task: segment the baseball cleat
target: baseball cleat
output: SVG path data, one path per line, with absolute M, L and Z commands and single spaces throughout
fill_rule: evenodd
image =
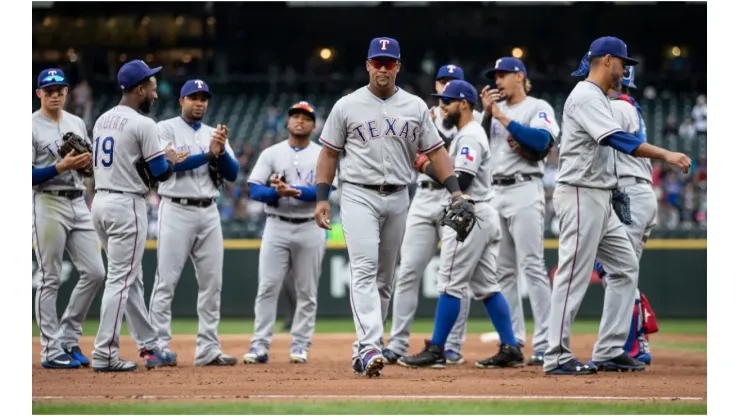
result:
M 237 358 L 229 356 L 223 353 L 220 354 L 205 366 L 232 366 L 237 364 Z
M 363 374 L 362 360 L 358 357 L 353 359 L 352 368 L 353 372 L 356 374 Z
M 546 375 L 591 375 L 597 373 L 597 368 L 588 364 L 584 365 L 584 364 L 572 358 L 571 360 L 560 366 L 552 370 L 546 371 L 545 372 Z
M 515 346 L 506 344 L 501 344 L 498 353 L 491 357 L 486 359 L 477 361 L 475 367 L 484 369 L 497 368 L 516 368 L 524 366 L 524 358 L 519 346 Z
M 363 374 L 369 378 L 375 377 L 379 377 L 384 366 L 384 359 L 380 351 L 374 350 L 366 354 L 363 360 L 363 368 L 364 366 Z
M 244 354 L 243 359 L 244 364 L 262 364 L 267 363 L 269 359 L 268 354 L 266 350 L 262 348 L 251 348 L 248 352 Z
M 136 370 L 137 366 L 136 362 L 122 360 L 118 360 L 112 365 L 104 367 L 96 367 L 93 362 L 92 370 L 96 372 L 127 372 Z
M 398 364 L 402 366 L 412 368 L 427 367 L 440 369 L 445 368 L 446 362 L 445 354 L 442 348 L 436 345 L 432 344 L 430 340 L 425 340 L 425 348 L 419 353 L 415 355 L 402 357 L 398 359 Z
M 170 352 L 157 348 L 153 349 L 140 349 L 140 357 L 145 359 L 145 368 L 150 370 L 154 368 L 166 366 L 175 366 L 177 357 L 175 353 Z
M 295 348 L 291 350 L 290 355 L 290 362 L 292 363 L 299 364 L 303 364 L 307 363 L 308 359 L 308 351 L 305 350 L 300 348 Z
M 651 365 L 652 357 L 651 358 L 651 353 L 647 352 L 643 352 L 634 357 L 637 360 L 647 365 Z
M 79 346 L 75 346 L 73 347 L 64 349 L 64 352 L 68 355 L 73 359 L 79 361 L 80 365 L 87 368 L 90 364 L 90 360 L 84 356 Z
M 402 356 L 389 349 L 385 348 L 382 351 L 382 355 L 385 363 L 388 364 L 396 364 L 397 360 Z
M 52 369 L 75 369 L 80 367 L 81 363 L 69 355 L 65 353 L 58 356 L 50 360 L 45 361 L 41 363 L 43 368 Z
M 600 371 L 611 372 L 615 372 L 622 371 L 620 372 L 633 371 L 644 371 L 647 366 L 643 363 L 625 353 L 623 353 L 618 356 L 610 360 L 598 362 L 592 362 L 588 365 L 593 365 Z
M 528 366 L 540 366 L 540 367 L 544 365 L 544 352 L 534 352 L 534 353 L 528 360 L 526 364 Z
M 461 353 L 451 349 L 449 349 L 445 351 L 446 364 L 455 365 L 460 365 L 466 362 L 465 361 L 465 360 L 461 354 Z

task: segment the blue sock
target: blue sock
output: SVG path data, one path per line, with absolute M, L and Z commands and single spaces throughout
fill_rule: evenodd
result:
M 623 348 L 623 349 L 627 354 L 631 355 L 639 351 L 639 346 L 637 351 L 634 349 L 637 347 L 637 343 L 638 333 L 637 329 L 639 314 L 633 312 L 628 338 Z M 635 304 L 639 310 L 641 304 L 641 300 L 635 300 Z
M 509 305 L 502 293 L 498 292 L 483 301 L 490 319 L 499 335 L 501 343 L 516 346 L 517 342 L 514 335 L 511 321 Z
M 431 343 L 444 349 L 448 337 L 457 319 L 460 312 L 461 302 L 459 298 L 446 294 L 441 294 L 438 300 L 436 311 L 433 334 Z

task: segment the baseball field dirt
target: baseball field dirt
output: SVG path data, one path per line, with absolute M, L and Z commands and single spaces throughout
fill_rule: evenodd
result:
M 249 349 L 248 336 L 223 335 L 222 342 L 223 351 L 239 358 L 239 364 L 233 367 L 193 367 L 195 335 L 175 335 L 171 347 L 179 354 L 178 367 L 145 370 L 130 336 L 122 336 L 121 357 L 139 362 L 137 371 L 129 373 L 96 373 L 89 369 L 69 370 L 44 370 L 39 361 L 40 348 L 38 338 L 33 338 L 33 398 L 35 404 L 72 403 L 101 404 L 105 403 L 152 400 L 160 402 L 244 401 L 283 402 L 333 400 L 434 400 L 438 399 L 499 400 L 562 400 L 612 402 L 637 401 L 641 402 L 674 401 L 706 404 L 707 395 L 707 370 L 706 353 L 689 346 L 706 344 L 706 335 L 656 334 L 653 350 L 654 363 L 643 373 L 600 373 L 591 377 L 545 376 L 540 368 L 485 370 L 475 368 L 474 361 L 493 355 L 498 344 L 481 342 L 479 334 L 470 334 L 464 348 L 465 364 L 444 369 L 408 369 L 393 365 L 386 366 L 381 377 L 371 379 L 352 373 L 350 359 L 353 334 L 316 334 L 307 365 L 289 364 L 288 359 L 289 336 L 285 334 L 276 334 L 268 365 L 244 365 L 240 358 Z M 588 361 L 596 337 L 589 335 L 576 335 L 572 342 L 578 359 Z M 425 336 L 417 335 L 412 338 L 412 353 L 421 349 Z M 92 351 L 93 337 L 85 336 L 80 344 L 86 354 Z M 690 345 L 685 349 L 676 349 L 673 345 Z

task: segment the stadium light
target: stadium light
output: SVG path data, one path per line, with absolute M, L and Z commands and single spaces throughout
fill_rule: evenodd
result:
M 327 48 L 323 48 L 320 52 L 320 56 L 323 60 L 327 60 L 331 59 L 332 55 L 332 53 L 331 49 Z
M 518 59 L 523 57 L 524 53 L 523 49 L 519 47 L 516 47 L 512 49 L 512 56 Z
M 121 53 L 123 54 L 120 54 L 119 59 L 120 62 L 125 62 L 127 59 L 127 55 L 125 53 Z
M 680 48 L 677 46 L 673 46 L 671 50 L 671 54 L 675 57 L 680 57 L 682 52 Z

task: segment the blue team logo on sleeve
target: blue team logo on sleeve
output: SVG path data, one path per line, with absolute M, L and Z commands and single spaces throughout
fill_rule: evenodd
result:
M 545 120 L 547 123 L 551 123 L 551 122 L 548 117 L 546 113 L 547 112 L 539 112 L 538 117 Z

